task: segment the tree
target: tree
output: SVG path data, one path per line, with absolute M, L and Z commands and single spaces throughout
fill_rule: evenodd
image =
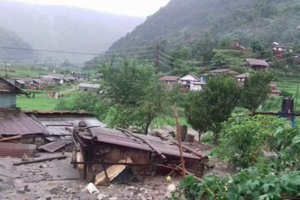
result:
M 252 48 L 252 53 L 254 53 L 256 58 L 263 59 L 264 59 L 272 57 L 272 54 L 270 49 L 266 49 L 261 43 L 260 41 L 256 40 L 255 40 L 250 43 L 251 50 Z
M 259 106 L 267 99 L 270 92 L 271 92 L 270 83 L 273 78 L 271 74 L 263 72 L 257 72 L 249 77 L 245 82 L 243 89 L 242 87 L 240 103 L 242 107 L 249 109 L 253 114 Z
M 102 120 L 105 118 L 108 110 L 107 103 L 100 99 L 100 98 L 97 93 L 85 92 L 79 92 L 67 98 L 64 98 L 59 101 L 56 106 L 56 109 L 61 110 L 80 111 L 84 110 L 93 114 Z
M 112 121 L 112 126 L 120 126 L 123 128 L 127 128 L 130 126 L 135 126 L 142 129 L 147 135 L 149 126 L 156 117 L 165 112 L 166 107 L 165 98 L 166 93 L 164 88 L 160 83 L 154 72 L 154 69 L 150 66 L 144 66 L 138 65 L 133 62 L 125 61 L 122 67 L 116 68 L 110 66 L 102 69 L 103 79 L 101 91 L 103 91 L 101 95 L 103 99 L 108 99 L 110 103 L 117 111 Z
M 185 112 L 187 117 L 188 123 L 192 125 L 194 129 L 199 130 L 199 134 L 202 131 L 213 130 L 214 134 L 215 143 L 217 144 L 219 139 L 219 133 L 221 129 L 221 123 L 227 120 L 238 102 L 239 98 L 239 90 L 237 85 L 234 79 L 227 77 L 220 76 L 216 76 L 211 78 L 208 83 L 205 91 L 201 93 L 191 93 L 188 98 L 187 103 L 185 107 Z
M 216 150 L 216 154 L 220 159 L 227 160 L 231 166 L 235 168 L 238 167 L 246 168 L 252 166 L 257 163 L 259 159 L 263 154 L 263 147 L 266 143 L 266 141 L 275 129 L 273 126 L 278 119 L 270 116 L 251 116 L 247 113 L 233 115 L 223 126 L 219 145 Z
M 218 52 L 213 56 L 212 61 L 214 66 L 218 68 L 221 68 L 227 65 L 227 61 L 225 56 L 224 55 L 224 54 Z

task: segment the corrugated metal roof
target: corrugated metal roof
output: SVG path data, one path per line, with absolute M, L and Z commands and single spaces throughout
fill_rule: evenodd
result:
M 250 59 L 246 59 L 249 65 L 252 66 L 262 66 L 267 67 L 270 65 L 264 60 L 256 59 L 248 58 Z
M 44 145 L 39 147 L 39 149 L 52 153 L 66 146 L 67 145 L 71 144 L 73 142 L 72 139 L 61 139 L 56 141 L 55 141 Z
M 100 84 L 93 84 L 85 83 L 81 83 L 80 82 L 79 87 L 88 88 L 96 89 L 100 88 Z
M 75 126 L 78 126 L 79 121 L 85 121 L 87 125 L 92 127 L 97 126 L 101 127 L 105 127 L 108 126 L 96 119 L 97 118 L 91 117 L 82 117 L 78 116 L 76 117 L 72 117 L 68 116 L 64 117 L 64 115 L 59 115 L 55 117 L 53 116 L 50 117 L 49 115 L 47 116 L 41 116 L 43 117 L 36 116 L 40 123 L 44 125 L 47 129 L 48 130 L 50 135 L 71 135 L 73 130 Z
M 178 76 L 164 76 L 159 79 L 162 81 L 177 81 L 181 78 Z
M 1 112 L 0 119 L 0 135 L 20 135 L 39 134 L 48 134 L 48 131 L 38 122 L 34 120 L 30 117 L 23 113 L 15 111 L 16 112 Z
M 142 150 L 149 151 L 153 151 L 147 144 L 140 140 L 124 133 L 121 131 L 113 129 L 97 127 L 92 127 L 94 128 L 89 128 L 89 131 L 93 134 L 92 136 L 89 134 L 85 132 L 81 132 L 80 134 L 83 138 L 87 139 L 91 139 L 93 135 L 93 137 L 97 137 L 97 140 L 104 143 L 116 145 Z M 171 145 L 169 141 L 164 141 L 157 137 L 146 135 L 140 135 L 136 134 L 145 140 L 147 140 L 153 146 L 161 152 L 166 155 L 173 156 L 180 156 L 179 150 L 178 146 L 174 145 Z M 200 158 L 190 153 L 184 152 L 183 155 L 186 158 L 198 159 Z
M 27 94 L 27 93 L 13 84 L 6 80 L 0 77 L 0 92 L 10 93 L 23 94 Z

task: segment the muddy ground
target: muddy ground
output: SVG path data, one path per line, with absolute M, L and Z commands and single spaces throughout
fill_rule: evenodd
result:
M 108 200 L 137 200 L 154 199 L 156 200 L 165 199 L 166 189 L 169 184 L 164 177 L 145 178 L 142 182 L 126 184 L 112 184 L 108 186 L 104 186 L 98 187 L 99 191 L 99 194 L 90 194 L 86 191 L 83 191 L 87 184 L 84 180 L 80 179 L 77 169 L 74 169 L 70 163 L 71 155 L 67 153 L 68 158 L 64 160 L 57 160 L 18 166 L 13 166 L 13 162 L 21 162 L 20 158 L 5 157 L 0 159 L 0 199 L 15 200 L 33 200 L 37 199 L 42 200 L 95 200 L 99 199 Z M 61 153 L 56 153 L 54 154 L 39 154 L 41 158 L 61 155 Z M 177 184 L 180 177 L 172 179 L 174 183 Z
M 5 157 L 0 159 L 0 200 L 50 200 L 119 200 L 161 200 L 166 199 L 167 188 L 170 183 L 166 181 L 166 178 L 162 176 L 147 177 L 141 182 L 136 182 L 124 184 L 112 184 L 108 186 L 104 186 L 98 187 L 100 193 L 96 194 L 90 194 L 86 191 L 83 191 L 88 183 L 80 178 L 78 170 L 73 168 L 74 167 L 70 164 L 71 158 L 71 153 L 65 153 L 68 159 L 44 162 L 18 166 L 13 165 L 14 162 L 21 162 L 20 158 Z M 219 163 L 212 160 L 213 165 L 215 165 L 214 169 L 207 172 L 207 174 L 224 175 L 226 171 L 224 173 L 224 166 L 219 165 Z M 204 155 L 208 155 L 211 150 L 210 146 L 196 144 L 195 148 Z M 39 158 L 50 157 L 62 155 L 62 153 L 56 153 L 52 154 L 46 153 L 39 153 Z M 181 177 L 177 176 L 172 179 L 173 183 L 177 186 Z

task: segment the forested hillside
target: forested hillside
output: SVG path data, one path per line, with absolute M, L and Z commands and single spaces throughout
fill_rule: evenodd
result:
M 172 0 L 167 6 L 161 9 L 155 14 L 147 19 L 145 23 L 139 26 L 132 32 L 119 40 L 112 45 L 110 49 L 125 48 L 131 46 L 153 45 L 166 40 L 172 46 L 184 43 L 189 44 L 207 34 L 214 38 L 223 38 L 228 36 L 237 38 L 245 44 L 249 44 L 251 40 L 257 40 L 261 41 L 265 44 L 269 44 L 274 41 L 283 42 L 293 42 L 300 38 L 300 2 L 296 0 L 207 0 Z
M 123 16 L 113 14 L 103 13 L 86 9 L 64 6 L 45 6 L 8 1 L 0 1 L 0 26 L 8 30 L 14 31 L 34 48 L 39 49 L 56 50 L 65 51 L 95 53 L 100 53 L 104 51 L 116 40 L 127 33 L 131 31 L 138 25 L 144 21 L 144 18 Z M 40 62 L 48 61 L 49 62 L 56 62 L 56 59 L 60 63 L 67 59 L 73 62 L 82 62 L 91 58 L 91 56 L 86 56 L 62 54 L 39 54 Z
M 25 61 L 32 58 L 33 54 L 33 52 L 29 51 L 21 51 L 9 49 L 4 48 L 7 47 L 26 48 L 33 48 L 15 33 L 11 31 L 3 30 L 5 29 L 0 28 L 0 63 L 5 62 L 16 62 Z

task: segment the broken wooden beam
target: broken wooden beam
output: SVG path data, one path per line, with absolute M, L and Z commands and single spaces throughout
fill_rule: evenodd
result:
M 66 156 L 55 156 L 57 157 L 53 157 L 40 159 L 30 161 L 26 161 L 15 163 L 12 164 L 15 166 L 24 165 L 29 164 L 43 162 L 55 160 L 60 160 L 65 159 L 68 157 Z
M 8 137 L 4 137 L 0 139 L 0 142 L 4 142 L 18 139 L 21 139 L 23 137 L 21 135 L 17 135 L 17 136 Z
M 202 159 L 204 158 L 206 157 L 204 157 L 199 153 L 193 149 L 188 147 L 184 145 L 182 145 L 182 148 L 189 152 L 190 152 Z M 162 134 L 158 133 L 157 132 L 156 136 L 164 140 L 169 141 L 170 141 L 174 144 L 178 146 L 179 146 L 179 143 L 178 142 L 174 140 L 170 140 L 169 138 L 163 136 Z

